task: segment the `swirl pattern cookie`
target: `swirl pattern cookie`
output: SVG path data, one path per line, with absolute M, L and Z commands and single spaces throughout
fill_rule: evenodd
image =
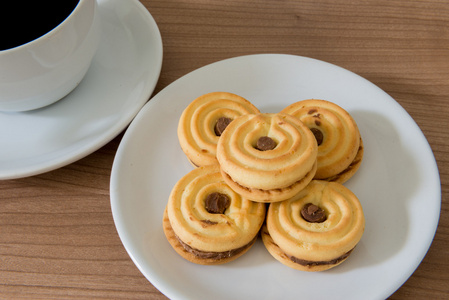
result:
M 179 120 L 177 132 L 179 141 L 182 149 L 192 164 L 197 167 L 217 163 L 216 158 L 216 145 L 221 134 L 228 124 L 238 116 L 250 113 L 258 113 L 259 111 L 256 107 L 247 100 L 240 96 L 226 92 L 213 92 L 201 96 L 197 98 L 188 105 L 183 112 Z
M 259 202 L 273 202 L 280 201 L 290 198 L 304 188 L 312 179 L 316 170 L 317 144 L 311 131 L 297 119 L 287 114 L 274 114 L 266 113 L 244 115 L 237 118 L 230 124 L 219 140 L 217 147 L 217 159 L 220 165 L 222 174 L 227 184 L 238 193 L 251 200 Z
M 339 106 L 326 100 L 310 99 L 294 103 L 283 109 L 281 112 L 289 114 L 297 118 L 305 124 L 315 135 L 318 145 L 317 170 L 314 178 L 318 179 L 343 183 L 353 176 L 358 169 L 362 161 L 364 149 L 359 130 L 356 123 L 349 113 Z
M 163 223 L 164 232 L 169 242 L 179 255 L 192 262 L 205 265 L 222 264 L 233 260 L 247 252 L 254 243 L 265 218 L 266 208 L 264 204 L 250 201 L 243 198 L 229 187 L 223 180 L 220 173 L 218 164 L 197 168 L 187 174 L 177 182 L 171 192 L 164 216 Z
M 282 202 L 270 204 L 267 215 L 266 224 L 262 230 L 262 238 L 265 246 L 272 256 L 282 263 L 292 268 L 305 271 L 322 271 L 336 266 L 346 260 L 363 235 L 365 224 L 365 220 L 361 204 L 356 196 L 340 183 L 314 180 L 295 197 Z

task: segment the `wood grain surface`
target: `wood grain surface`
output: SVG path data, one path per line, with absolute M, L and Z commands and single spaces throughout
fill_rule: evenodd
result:
M 402 105 L 422 129 L 434 153 L 440 172 L 442 192 L 442 203 L 439 224 L 434 240 L 425 258 L 411 277 L 389 299 L 449 299 L 449 164 L 449 2 L 445 0 L 424 0 L 420 1 L 398 0 L 295 0 L 141 0 L 142 4 L 149 10 L 159 26 L 163 41 L 164 53 L 162 71 L 154 95 L 180 77 L 202 66 L 224 59 L 242 55 L 260 53 L 284 53 L 311 57 L 335 64 L 363 76 L 387 92 Z M 0 181 L 0 299 L 40 298 L 45 299 L 166 299 L 139 271 L 126 252 L 117 234 L 112 217 L 109 199 L 109 179 L 115 153 L 123 133 L 96 152 L 74 163 L 51 172 L 27 178 Z

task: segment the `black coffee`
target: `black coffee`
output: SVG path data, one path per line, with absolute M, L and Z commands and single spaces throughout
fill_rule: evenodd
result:
M 13 48 L 29 42 L 47 33 L 57 26 L 68 17 L 77 5 L 80 0 L 30 0 L 20 1 L 14 0 L 8 1 L 4 0 L 0 0 L 0 50 Z

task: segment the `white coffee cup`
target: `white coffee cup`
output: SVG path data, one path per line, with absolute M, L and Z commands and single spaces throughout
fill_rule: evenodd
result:
M 0 51 L 0 111 L 26 111 L 44 107 L 59 100 L 71 92 L 81 81 L 85 75 L 90 65 L 99 43 L 101 27 L 96 0 L 80 0 L 75 8 L 64 21 L 47 33 L 31 41 L 13 48 Z

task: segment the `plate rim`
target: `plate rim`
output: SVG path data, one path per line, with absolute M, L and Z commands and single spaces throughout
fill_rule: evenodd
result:
M 427 139 L 419 126 L 411 116 L 397 101 L 375 84 L 361 76 L 349 70 L 329 62 L 313 58 L 302 56 L 289 54 L 267 53 L 259 53 L 239 56 L 228 58 L 211 63 L 194 70 L 182 76 L 163 89 L 151 99 L 141 110 L 128 128 L 118 148 L 115 156 L 111 173 L 110 188 L 110 193 L 111 207 L 115 224 L 121 240 L 128 254 L 141 273 L 161 292 L 170 297 L 183 298 L 180 292 L 172 289 L 170 284 L 165 283 L 163 280 L 159 280 L 158 276 L 154 274 L 149 274 L 144 270 L 135 256 L 130 252 L 129 245 L 127 245 L 127 239 L 123 234 L 125 229 L 116 223 L 122 220 L 117 220 L 119 213 L 116 209 L 115 203 L 117 202 L 117 187 L 116 182 L 118 174 L 118 167 L 124 146 L 127 142 L 128 137 L 139 124 L 139 119 L 145 117 L 149 109 L 159 101 L 164 98 L 165 93 L 169 93 L 171 86 L 176 84 L 179 80 L 184 80 L 192 74 L 206 68 L 212 68 L 217 64 L 222 64 L 232 60 L 245 59 L 249 57 L 263 56 L 268 57 L 282 56 L 285 57 L 298 58 L 325 64 L 331 67 L 358 77 L 368 83 L 391 99 L 408 117 L 416 126 L 422 137 L 429 154 L 431 155 L 433 163 L 430 167 L 433 174 L 437 180 L 436 184 L 439 188 L 436 193 L 440 200 L 435 208 L 438 213 L 438 218 L 434 219 L 429 228 L 434 233 L 427 237 L 428 244 L 422 255 L 415 264 L 411 264 L 408 271 L 409 275 L 404 278 L 398 279 L 396 283 L 384 291 L 383 296 L 387 297 L 394 293 L 399 287 L 406 282 L 420 264 L 430 248 L 437 230 L 441 208 L 441 182 L 437 162 Z

